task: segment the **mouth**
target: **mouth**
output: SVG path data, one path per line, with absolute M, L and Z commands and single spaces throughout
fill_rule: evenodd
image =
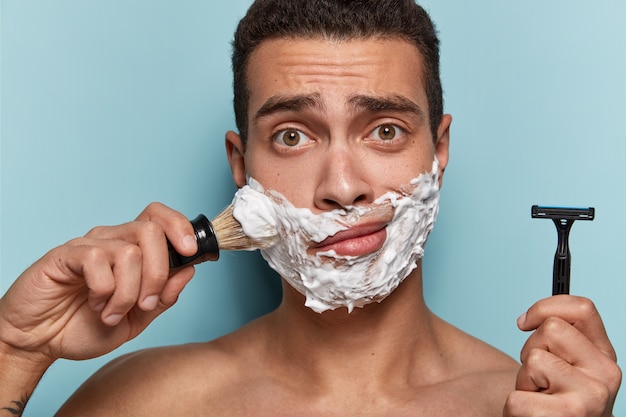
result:
M 338 256 L 363 256 L 374 252 L 380 249 L 383 245 L 387 237 L 387 229 L 386 231 L 387 222 L 374 222 L 376 223 L 359 224 L 331 236 L 319 243 L 315 243 L 310 246 L 309 252 L 316 253 L 329 251 L 333 250 Z

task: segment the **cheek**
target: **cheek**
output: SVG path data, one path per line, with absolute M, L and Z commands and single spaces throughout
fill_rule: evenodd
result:
M 432 171 L 432 165 L 434 158 L 434 154 L 432 158 L 423 156 L 419 156 L 409 157 L 405 156 L 380 158 L 375 161 L 369 163 L 368 175 L 371 181 L 375 181 L 374 185 L 378 185 L 386 188 L 386 190 L 395 189 L 399 186 L 408 184 L 413 179 L 424 173 Z
M 253 178 L 257 181 L 267 190 L 273 190 L 277 191 L 286 197 L 295 207 L 309 207 L 311 202 L 310 200 L 314 194 L 313 188 L 314 186 L 315 168 L 301 161 L 291 161 L 283 159 L 277 160 L 270 157 L 258 158 L 246 162 L 247 171 L 247 175 Z M 309 199 L 305 199 L 308 195 Z

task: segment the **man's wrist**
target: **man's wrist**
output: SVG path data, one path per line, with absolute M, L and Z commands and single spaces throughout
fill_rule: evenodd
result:
M 27 375 L 29 374 L 41 376 L 54 361 L 54 360 L 47 355 L 41 352 L 20 349 L 13 346 L 0 340 L 0 370 L 2 373 Z
M 45 355 L 39 352 L 31 352 L 21 350 L 0 341 L 0 417 L 5 416 L 21 416 L 28 400 L 41 378 L 53 361 Z

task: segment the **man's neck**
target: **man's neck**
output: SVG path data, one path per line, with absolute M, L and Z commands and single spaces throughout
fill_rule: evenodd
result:
M 350 313 L 344 308 L 318 314 L 304 306 L 304 297 L 288 285 L 284 285 L 283 303 L 272 316 L 273 329 L 281 329 L 273 335 L 276 345 L 284 355 L 283 360 L 291 362 L 310 376 L 317 375 L 322 386 L 331 383 L 341 384 L 350 381 L 352 375 L 370 375 L 365 380 L 373 384 L 380 383 L 388 384 L 393 378 L 410 379 L 412 384 L 420 384 L 415 378 L 422 378 L 430 383 L 445 371 L 445 349 L 441 346 L 437 328 L 440 321 L 427 308 L 423 299 L 421 284 L 421 271 L 419 267 L 391 294 L 379 304 L 375 302 Z M 410 375 L 410 370 L 421 369 L 420 375 Z

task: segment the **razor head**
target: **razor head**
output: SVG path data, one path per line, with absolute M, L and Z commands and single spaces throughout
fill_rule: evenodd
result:
M 531 208 L 531 214 L 532 218 L 543 218 L 557 220 L 594 220 L 595 210 L 593 207 L 581 208 L 583 207 L 557 207 L 533 205 Z

